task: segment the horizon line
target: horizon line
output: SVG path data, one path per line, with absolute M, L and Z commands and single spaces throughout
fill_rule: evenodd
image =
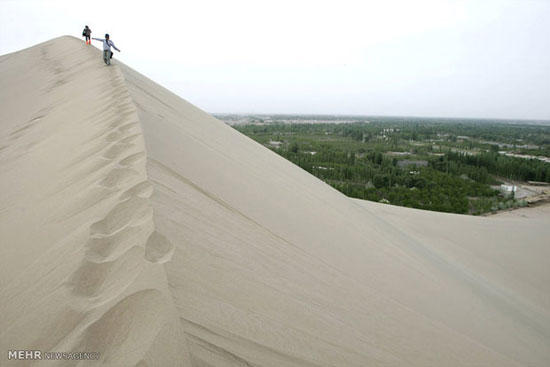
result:
M 347 117 L 374 117 L 378 118 L 382 117 L 387 118 L 415 118 L 438 119 L 453 119 L 460 120 L 458 119 L 469 120 L 492 120 L 511 121 L 515 120 L 524 121 L 539 121 L 550 122 L 550 118 L 515 118 L 493 117 L 463 117 L 441 116 L 432 116 L 410 115 L 380 115 L 374 114 L 370 115 L 366 114 L 354 114 L 332 113 L 277 113 L 260 112 L 256 113 L 250 112 L 208 112 L 209 114 L 216 115 L 227 115 L 248 116 L 253 115 L 268 116 L 272 115 L 287 116 L 324 116 Z

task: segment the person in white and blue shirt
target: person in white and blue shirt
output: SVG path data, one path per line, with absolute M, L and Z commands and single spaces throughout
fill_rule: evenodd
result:
M 98 38 L 92 38 L 93 40 L 102 41 L 103 43 L 103 58 L 106 65 L 110 65 L 111 63 L 110 61 L 112 57 L 112 53 L 111 48 L 112 47 L 119 52 L 122 52 L 115 45 L 113 41 L 110 40 L 110 38 L 109 34 L 105 34 L 105 38 L 104 39 Z

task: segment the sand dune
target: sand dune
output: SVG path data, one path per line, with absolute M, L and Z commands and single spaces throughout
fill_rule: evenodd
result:
M 482 218 L 426 212 L 349 199 L 322 182 L 116 60 L 112 67 L 103 66 L 99 51 L 71 37 L 63 37 L 0 58 L 1 103 L 0 120 L 0 365 L 219 366 L 546 366 L 550 364 L 550 212 L 539 208 L 536 215 L 511 214 Z M 8 351 L 16 349 L 67 352 L 101 352 L 97 361 L 8 361 Z

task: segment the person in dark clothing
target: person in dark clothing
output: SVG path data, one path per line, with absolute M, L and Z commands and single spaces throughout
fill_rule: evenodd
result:
M 85 37 L 86 43 L 87 45 L 91 45 L 91 34 L 92 32 L 90 28 L 86 25 L 82 33 L 82 36 Z

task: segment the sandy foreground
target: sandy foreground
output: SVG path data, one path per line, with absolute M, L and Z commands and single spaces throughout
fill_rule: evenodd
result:
M 121 366 L 550 366 L 550 211 L 541 207 L 534 212 L 517 211 L 489 217 L 473 217 L 413 210 L 351 199 L 116 60 L 111 68 L 103 65 L 99 51 L 72 37 L 63 37 L 0 58 L 0 366 L 106 365 Z M 10 350 L 35 350 L 45 352 L 99 352 L 98 360 L 8 360 Z

